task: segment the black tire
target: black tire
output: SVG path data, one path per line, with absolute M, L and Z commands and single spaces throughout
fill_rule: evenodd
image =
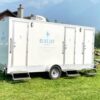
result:
M 50 70 L 49 75 L 50 79 L 57 79 L 61 77 L 61 75 L 62 71 L 61 71 L 60 67 L 56 66 L 53 66 Z

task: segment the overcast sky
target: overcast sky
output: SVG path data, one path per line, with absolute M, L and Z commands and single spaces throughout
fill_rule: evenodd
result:
M 0 12 L 2 12 L 4 10 L 8 9 L 14 11 L 17 9 L 19 4 L 23 4 L 23 5 L 25 9 L 25 15 L 30 15 L 32 12 L 32 14 L 41 15 L 46 17 L 50 20 L 52 21 L 56 19 L 57 20 L 60 22 L 66 23 L 69 24 L 75 24 L 80 25 L 91 26 L 96 27 L 97 30 L 100 30 L 100 0 L 0 0 Z

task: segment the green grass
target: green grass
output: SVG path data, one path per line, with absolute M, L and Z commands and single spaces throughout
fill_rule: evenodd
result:
M 49 78 L 44 76 L 48 74 L 34 74 L 32 75 L 32 79 L 27 81 L 15 81 L 15 82 L 10 79 L 10 77 L 4 77 L 3 74 L 0 74 L 0 100 L 100 100 L 100 71 L 98 68 L 97 73 L 97 75 L 93 77 L 80 76 L 75 78 L 69 78 L 64 75 L 59 79 L 55 80 L 46 79 Z
M 95 59 L 100 59 L 100 56 L 95 56 Z
M 100 48 L 95 48 L 96 51 L 100 51 Z
M 100 56 L 96 56 L 95 54 L 95 59 L 100 59 Z M 100 48 L 96 49 L 95 50 L 100 52 Z
M 93 77 L 80 76 L 75 78 L 69 78 L 64 75 L 59 79 L 55 80 L 51 80 L 47 78 L 49 77 L 44 77 L 48 74 L 34 74 L 32 75 L 32 79 L 27 81 L 12 81 L 11 78 L 6 76 L 6 78 L 1 72 L 0 75 L 0 100 L 100 100 L 100 66 L 99 64 L 97 71 L 97 75 Z M 99 59 L 100 59 L 100 56 L 97 56 L 94 58 Z

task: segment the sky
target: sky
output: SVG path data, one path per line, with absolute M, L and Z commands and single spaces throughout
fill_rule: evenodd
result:
M 12 11 L 18 10 L 17 9 L 20 3 L 21 4 L 22 4 L 25 9 L 25 13 L 24 11 L 25 16 L 28 16 L 32 14 L 39 15 L 41 15 L 47 18 L 51 21 L 57 20 L 60 23 L 72 24 L 76 25 L 80 25 L 94 27 L 97 29 L 95 30 L 100 30 L 100 0 L 0 0 L 0 12 L 4 11 L 4 10 L 8 9 Z

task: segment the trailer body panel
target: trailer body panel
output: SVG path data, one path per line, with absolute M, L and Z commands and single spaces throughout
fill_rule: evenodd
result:
M 6 26 L 5 29 L 0 29 L 0 37 L 2 40 L 2 33 L 6 33 L 5 38 L 6 36 L 6 47 L 2 47 L 5 46 L 4 44 L 0 45 L 0 64 L 4 65 L 5 66 L 4 69 L 7 68 L 7 73 L 10 74 L 13 72 L 17 73 L 26 72 L 40 72 L 51 71 L 49 70 L 53 67 L 52 66 L 56 65 L 60 66 L 61 70 L 66 72 L 66 71 L 70 70 L 74 70 L 93 69 L 94 67 L 94 40 L 95 34 L 94 36 L 95 30 L 96 29 L 89 27 L 81 26 L 62 24 L 46 22 L 42 22 L 31 20 L 24 19 L 18 18 L 14 18 L 10 17 L 8 18 L 3 19 L 5 20 L 0 21 L 0 27 Z M 4 61 L 5 59 L 5 63 Z M 1 70 L 1 66 L 0 68 Z
M 8 41 L 9 33 L 8 35 L 9 27 L 8 29 L 9 24 L 9 21 L 5 20 L 6 21 L 1 20 L 0 23 L 0 68 L 3 72 L 5 70 L 5 66 L 9 65 L 8 64 Z

